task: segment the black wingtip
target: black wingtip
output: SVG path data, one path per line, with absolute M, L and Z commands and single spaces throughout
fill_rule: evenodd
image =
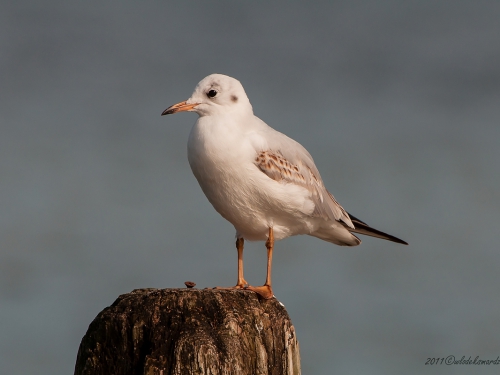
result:
M 387 240 L 404 245 L 410 245 L 406 241 L 386 233 L 378 230 L 371 227 L 367 224 L 349 213 L 348 214 L 356 229 L 350 231 L 370 236 Z
M 362 229 L 367 232 L 363 233 L 361 230 L 359 233 L 369 235 L 391 241 L 400 244 L 405 245 L 409 245 L 407 242 L 401 239 L 386 233 L 370 227 L 368 226 L 367 226 L 362 228 Z M 356 224 L 354 224 L 357 230 L 360 226 L 355 223 Z
M 391 236 L 392 238 L 390 240 L 397 243 L 405 245 L 409 245 L 410 244 L 405 241 L 393 236 Z

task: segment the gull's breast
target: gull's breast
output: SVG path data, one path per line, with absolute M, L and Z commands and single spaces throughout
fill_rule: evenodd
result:
M 255 163 L 258 152 L 252 142 L 243 134 L 225 126 L 204 121 L 201 117 L 190 133 L 188 144 L 188 157 L 191 168 L 203 191 L 218 213 L 234 225 L 237 231 L 248 240 L 265 240 L 269 226 L 273 226 L 276 240 L 292 235 L 309 233 L 314 230 L 309 219 L 314 207 L 306 188 L 289 184 L 283 184 L 271 179 L 260 170 Z

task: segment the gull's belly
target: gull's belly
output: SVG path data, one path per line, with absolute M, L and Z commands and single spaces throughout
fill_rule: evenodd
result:
M 193 168 L 194 173 L 203 191 L 217 212 L 234 225 L 239 234 L 249 240 L 266 240 L 269 227 L 273 227 L 275 238 L 279 240 L 295 234 L 305 234 L 314 231 L 310 215 L 305 214 L 301 206 L 297 205 L 297 202 L 306 200 L 299 196 L 295 198 L 289 197 L 282 185 L 275 181 L 270 179 L 256 168 L 248 168 L 243 175 L 237 175 L 238 171 L 233 170 L 234 174 L 230 174 L 231 168 L 221 173 L 219 169 L 214 169 L 210 176 Z

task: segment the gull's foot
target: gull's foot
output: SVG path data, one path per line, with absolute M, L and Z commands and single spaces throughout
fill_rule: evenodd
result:
M 243 283 L 238 283 L 238 284 L 232 287 L 219 287 L 219 286 L 212 288 L 215 289 L 222 290 L 239 289 L 245 289 L 249 286 L 247 282 L 245 281 L 241 282 Z
M 258 287 L 248 286 L 244 289 L 252 291 L 256 293 L 260 296 L 265 299 L 271 299 L 274 295 L 271 286 L 267 285 L 263 285 Z

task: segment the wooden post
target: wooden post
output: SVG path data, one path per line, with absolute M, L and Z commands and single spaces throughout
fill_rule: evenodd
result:
M 109 307 L 105 308 L 90 325 L 80 344 L 75 369 L 75 375 L 145 374 L 149 375 L 208 374 L 212 375 L 243 374 L 295 375 L 300 374 L 299 346 L 292 323 L 283 305 L 274 298 L 267 300 L 259 299 L 255 293 L 241 290 L 185 289 L 140 289 L 121 296 Z

